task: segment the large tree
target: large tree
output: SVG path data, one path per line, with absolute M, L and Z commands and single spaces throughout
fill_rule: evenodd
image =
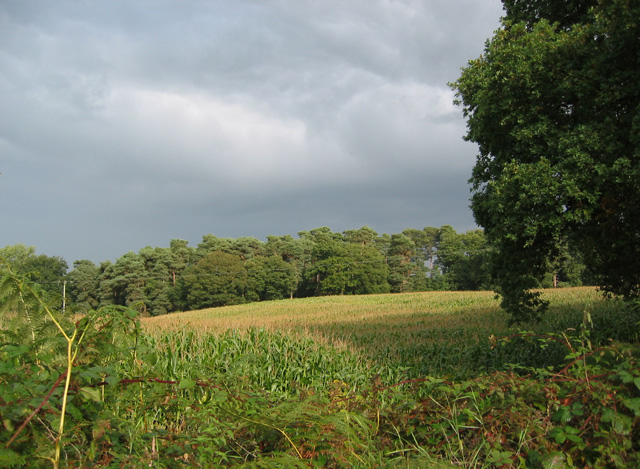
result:
M 68 287 L 68 293 L 78 312 L 85 313 L 91 310 L 97 309 L 99 304 L 99 283 L 100 269 L 91 260 L 79 260 L 74 262 L 72 271 L 67 275 Z
M 264 246 L 265 256 L 278 256 L 293 268 L 295 276 L 295 284 L 293 290 L 293 295 L 297 295 L 301 283 L 303 279 L 303 274 L 307 265 L 311 262 L 311 254 L 313 247 L 313 243 L 310 239 L 300 238 L 294 238 L 290 235 L 282 236 L 267 236 L 267 241 Z
M 384 257 L 373 245 L 376 233 L 368 227 L 347 232 L 344 236 L 339 233 L 335 233 L 325 226 L 311 230 L 298 233 L 301 239 L 311 241 L 313 245 L 310 261 L 310 265 L 305 268 L 303 290 L 309 294 L 316 295 L 351 294 L 385 293 L 389 291 L 389 286 L 387 282 L 387 270 Z
M 17 274 L 27 276 L 34 282 L 39 285 L 41 290 L 52 299 L 58 296 L 62 301 L 62 295 L 63 291 L 62 287 L 68 268 L 68 264 L 63 258 L 58 256 L 36 255 L 36 248 L 32 246 L 27 246 L 23 244 L 9 245 L 0 249 L 0 263 L 6 263 L 10 266 L 12 271 Z
M 240 256 L 219 251 L 214 251 L 204 257 L 196 264 L 186 269 L 180 280 L 184 287 L 188 308 L 197 309 L 244 303 L 247 284 L 247 273 Z
M 247 299 L 250 301 L 262 301 L 277 300 L 287 298 L 293 298 L 297 283 L 295 266 L 276 255 L 266 257 L 260 256 L 254 257 L 245 263 L 248 275 L 247 288 Z
M 99 289 L 100 301 L 100 305 L 103 306 L 112 304 L 132 307 L 144 314 L 148 313 L 149 302 L 146 293 L 146 285 L 149 279 L 149 274 L 145 267 L 145 258 L 142 256 L 131 251 L 118 258 L 114 264 L 108 261 L 101 265 L 100 285 Z
M 332 245 L 334 250 L 330 252 L 326 250 L 318 253 L 323 256 L 317 258 L 307 272 L 308 277 L 317 283 L 316 295 L 329 295 L 385 293 L 389 292 L 389 285 L 387 281 L 387 269 L 382 255 L 374 247 L 352 243 L 337 244 Z
M 392 234 L 390 241 L 389 248 L 387 252 L 388 276 L 388 281 L 391 287 L 391 292 L 404 292 L 411 291 L 411 280 L 419 270 L 419 265 L 413 262 L 416 248 L 413 240 L 404 234 Z
M 640 293 L 640 89 L 640 2 L 624 0 L 573 0 L 569 2 L 504 0 L 506 11 L 502 26 L 487 44 L 483 56 L 469 63 L 454 86 L 467 121 L 468 131 L 466 139 L 478 144 L 479 153 L 472 175 L 472 207 L 477 222 L 482 226 L 496 253 L 493 262 L 493 272 L 504 307 L 518 320 L 534 319 L 547 305 L 533 290 L 560 255 L 567 242 L 579 249 L 605 292 L 636 298 Z
M 586 21 L 591 7 L 597 4 L 597 0 L 503 0 L 502 2 L 508 19 L 512 22 L 523 22 L 528 25 L 531 25 L 542 19 L 555 23 L 561 28 L 571 28 L 574 24 Z

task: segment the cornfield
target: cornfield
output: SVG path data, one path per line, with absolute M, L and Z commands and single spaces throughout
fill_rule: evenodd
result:
M 72 320 L 47 309 L 65 340 L 43 320 L 38 326 L 19 315 L 4 318 L 0 351 L 0 418 L 5 432 L 0 432 L 0 464 L 4 467 L 114 467 L 541 467 L 612 465 L 620 467 L 637 465 L 640 424 L 640 368 L 636 360 L 639 339 L 639 310 L 617 301 L 604 301 L 591 287 L 544 291 L 553 306 L 541 323 L 528 325 L 526 332 L 510 327 L 491 292 L 440 292 L 358 296 L 338 296 L 268 302 L 172 314 L 138 321 L 136 311 L 114 307 Z M 17 283 L 14 291 L 27 292 L 29 288 Z
M 517 329 L 508 327 L 508 318 L 499 308 L 494 294 L 490 292 L 423 292 L 419 293 L 319 297 L 267 302 L 171 314 L 142 320 L 145 328 L 158 340 L 182 342 L 184 336 L 205 338 L 223 334 L 224 338 L 234 337 L 234 343 L 248 333 L 252 336 L 259 331 L 276 333 L 272 337 L 295 339 L 297 346 L 311 351 L 334 351 L 353 356 L 390 381 L 405 377 L 413 378 L 428 375 L 445 375 L 458 379 L 493 371 L 513 362 L 536 365 L 539 358 L 549 363 L 551 351 L 546 351 L 545 357 L 531 356 L 532 351 L 519 348 L 517 354 L 493 351 L 490 338 L 515 333 Z M 609 323 L 610 314 L 619 314 L 614 305 L 603 300 L 594 288 L 545 290 L 545 296 L 551 301 L 552 307 L 541 323 L 530 328 L 536 332 L 578 329 L 587 310 L 603 326 Z M 236 346 L 217 350 L 233 354 Z M 558 351 L 557 361 L 563 358 L 562 351 Z M 271 351 L 254 346 L 268 355 Z M 192 343 L 195 338 L 190 338 L 184 343 Z M 331 363 L 327 359 L 317 363 Z M 396 373 L 402 368 L 402 377 Z

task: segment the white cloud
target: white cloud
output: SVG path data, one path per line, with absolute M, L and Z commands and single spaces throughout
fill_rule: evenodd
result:
M 218 98 L 202 94 L 185 93 L 179 94 L 160 91 L 127 89 L 115 92 L 107 112 L 110 122 L 117 124 L 127 140 L 125 151 L 129 146 L 128 140 L 135 140 L 137 151 L 132 157 L 146 164 L 169 171 L 201 181 L 219 184 L 224 188 L 234 187 L 242 190 L 253 191 L 258 187 L 269 186 L 269 182 L 283 173 L 307 172 L 311 164 L 305 124 L 299 120 L 279 118 L 275 115 L 267 115 L 241 104 L 226 102 Z
M 383 84 L 378 87 L 368 89 L 353 97 L 341 110 L 336 128 L 348 149 L 369 165 L 372 174 L 387 177 L 397 171 L 416 171 L 456 166 L 462 159 L 465 165 L 469 163 L 468 156 L 460 144 L 464 126 L 458 112 L 451 103 L 452 93 L 448 88 L 413 82 L 404 84 Z

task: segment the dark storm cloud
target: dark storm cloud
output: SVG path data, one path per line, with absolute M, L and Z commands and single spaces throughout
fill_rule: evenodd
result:
M 50 255 L 61 255 L 69 261 L 84 258 L 101 261 L 147 245 L 168 245 L 170 238 L 183 238 L 197 244 L 205 233 L 234 237 L 290 234 L 324 225 L 338 231 L 368 225 L 381 233 L 448 224 L 461 231 L 475 227 L 468 206 L 468 180 L 476 149 L 462 141 L 464 123 L 446 83 L 456 79 L 462 66 L 480 54 L 485 40 L 497 26 L 501 10 L 498 0 L 254 1 L 40 1 L 0 2 L 0 168 L 0 246 L 25 242 Z

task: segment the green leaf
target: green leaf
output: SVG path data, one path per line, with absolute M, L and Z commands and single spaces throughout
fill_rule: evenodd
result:
M 553 452 L 543 457 L 542 461 L 542 465 L 544 469 L 564 469 L 565 465 L 565 455 L 560 452 Z
M 625 463 L 621 456 L 619 455 L 615 454 L 610 456 L 616 467 L 625 467 Z
M 83 415 L 80 409 L 73 404 L 69 403 L 67 406 L 67 413 L 72 416 L 75 420 L 79 422 L 83 421 Z
M 623 400 L 623 404 L 629 409 L 633 411 L 635 416 L 640 416 L 640 398 L 634 398 L 632 399 L 627 399 Z
M 626 436 L 630 434 L 632 426 L 632 419 L 626 415 L 617 413 L 616 415 L 617 417 L 613 422 L 613 428 L 618 434 Z
M 568 434 L 576 435 L 580 433 L 580 430 L 570 426 L 565 426 L 564 429 L 564 431 Z
M 76 374 L 80 378 L 81 378 L 85 379 L 89 381 L 101 378 L 99 374 L 92 370 L 84 370 Z
M 104 380 L 108 385 L 112 386 L 120 383 L 120 378 L 117 376 L 107 376 Z
M 571 408 L 568 406 L 562 406 L 552 417 L 554 421 L 558 421 L 562 423 L 567 423 L 573 417 L 573 413 L 571 412 Z
M 101 402 L 102 400 L 101 393 L 99 388 L 83 387 L 78 390 L 80 394 L 83 398 L 97 402 Z
M 23 467 L 26 463 L 26 457 L 9 449 L 6 449 L 0 446 L 0 460 L 2 463 L 2 467 Z
M 632 419 L 624 414 L 621 414 L 611 409 L 607 409 L 603 412 L 602 421 L 605 422 L 610 422 L 612 427 L 613 431 L 621 435 L 629 435 L 631 431 L 632 425 Z
M 633 381 L 634 381 L 634 376 L 630 373 L 627 371 L 623 370 L 618 373 L 619 378 L 620 378 L 623 383 L 627 384 Z
M 181 381 L 178 387 L 178 389 L 191 389 L 195 387 L 196 385 L 196 381 L 188 379 L 185 379 Z
M 510 465 L 513 461 L 512 459 L 513 453 L 509 451 L 501 451 L 497 449 L 492 449 L 486 461 L 500 466 L 505 465 Z
M 4 351 L 7 355 L 8 358 L 12 358 L 17 357 L 22 355 L 30 350 L 30 347 L 27 345 L 16 346 L 10 345 L 8 345 L 4 347 Z
M 574 443 L 579 443 L 583 442 L 582 438 L 577 435 L 573 434 L 567 434 L 565 438 Z
M 555 428 L 550 432 L 550 436 L 553 437 L 556 443 L 561 444 L 565 442 L 567 437 L 566 434 L 563 429 L 559 428 Z
M 15 428 L 13 423 L 10 419 L 6 418 L 7 419 L 3 419 L 2 423 L 6 430 L 10 432 L 13 432 Z

